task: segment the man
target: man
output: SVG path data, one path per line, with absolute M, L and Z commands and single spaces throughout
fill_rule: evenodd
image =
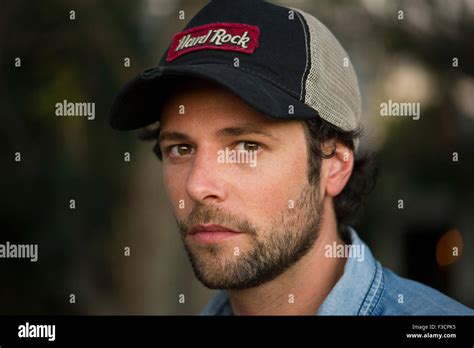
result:
M 174 36 L 158 67 L 149 69 L 128 83 L 117 95 L 111 108 L 111 126 L 123 130 L 144 127 L 158 121 L 156 153 L 163 162 L 164 181 L 184 244 L 197 278 L 207 287 L 221 290 L 202 313 L 210 315 L 292 314 L 349 315 L 473 315 L 472 310 L 429 287 L 397 276 L 374 259 L 368 248 L 349 225 L 364 195 L 371 189 L 373 176 L 367 158 L 356 159 L 360 122 L 360 97 L 356 76 L 346 53 L 331 32 L 314 17 L 301 11 L 254 0 L 232 1 L 211 1 L 194 17 L 182 32 Z

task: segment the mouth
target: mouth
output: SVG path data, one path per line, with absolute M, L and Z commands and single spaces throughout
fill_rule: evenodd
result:
M 242 233 L 242 232 L 232 230 L 223 226 L 212 224 L 199 224 L 193 226 L 190 230 L 189 234 L 196 240 L 201 243 L 216 243 L 223 240 L 236 236 Z

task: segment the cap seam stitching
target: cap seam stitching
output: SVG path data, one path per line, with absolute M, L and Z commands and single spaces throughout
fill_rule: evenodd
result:
M 302 75 L 301 80 L 301 84 L 300 82 L 301 88 L 300 96 L 300 100 L 301 102 L 303 98 L 303 94 L 304 88 L 303 86 L 304 82 L 304 77 L 306 76 L 306 72 L 308 67 L 308 61 L 309 57 L 308 50 L 308 39 L 305 26 L 303 22 L 301 16 L 298 11 L 295 10 L 295 11 L 302 26 L 305 38 L 305 42 L 306 60 L 305 69 Z
M 236 69 L 241 69 L 247 72 L 248 73 L 254 74 L 260 77 L 265 80 L 269 81 L 276 85 L 278 87 L 290 93 L 292 93 L 298 95 L 298 92 L 290 89 L 278 82 L 257 72 L 251 70 L 243 67 L 240 67 Z
M 299 94 L 297 91 L 290 89 L 287 87 L 278 82 L 273 79 L 261 74 L 261 73 L 251 70 L 241 66 L 238 66 L 240 67 L 234 69 L 239 69 L 249 74 L 256 75 L 265 80 L 272 83 L 273 84 L 287 92 L 290 93 L 297 95 Z M 225 63 L 215 62 L 210 64 L 215 64 L 226 65 Z M 180 65 L 182 66 L 189 65 L 193 65 L 193 63 L 192 62 L 188 62 L 192 64 L 190 64 Z M 168 66 L 165 65 L 164 67 L 173 67 L 172 65 L 168 65 Z M 200 64 L 209 64 L 211 63 L 207 63 L 203 62 L 204 63 L 197 63 Z

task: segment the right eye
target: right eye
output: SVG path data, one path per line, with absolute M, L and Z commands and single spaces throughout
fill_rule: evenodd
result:
M 178 145 L 173 145 L 169 147 L 168 147 L 167 151 L 170 157 L 182 157 L 190 155 L 194 153 L 194 150 L 192 146 L 185 144 L 176 144 Z

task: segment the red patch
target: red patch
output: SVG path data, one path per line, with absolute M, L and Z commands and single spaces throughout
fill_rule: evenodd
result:
M 166 61 L 169 62 L 183 55 L 194 51 L 207 49 L 216 50 L 221 50 L 234 51 L 251 55 L 258 46 L 258 40 L 260 32 L 259 27 L 250 25 L 237 23 L 213 23 L 195 27 L 174 35 L 172 42 L 169 49 Z

